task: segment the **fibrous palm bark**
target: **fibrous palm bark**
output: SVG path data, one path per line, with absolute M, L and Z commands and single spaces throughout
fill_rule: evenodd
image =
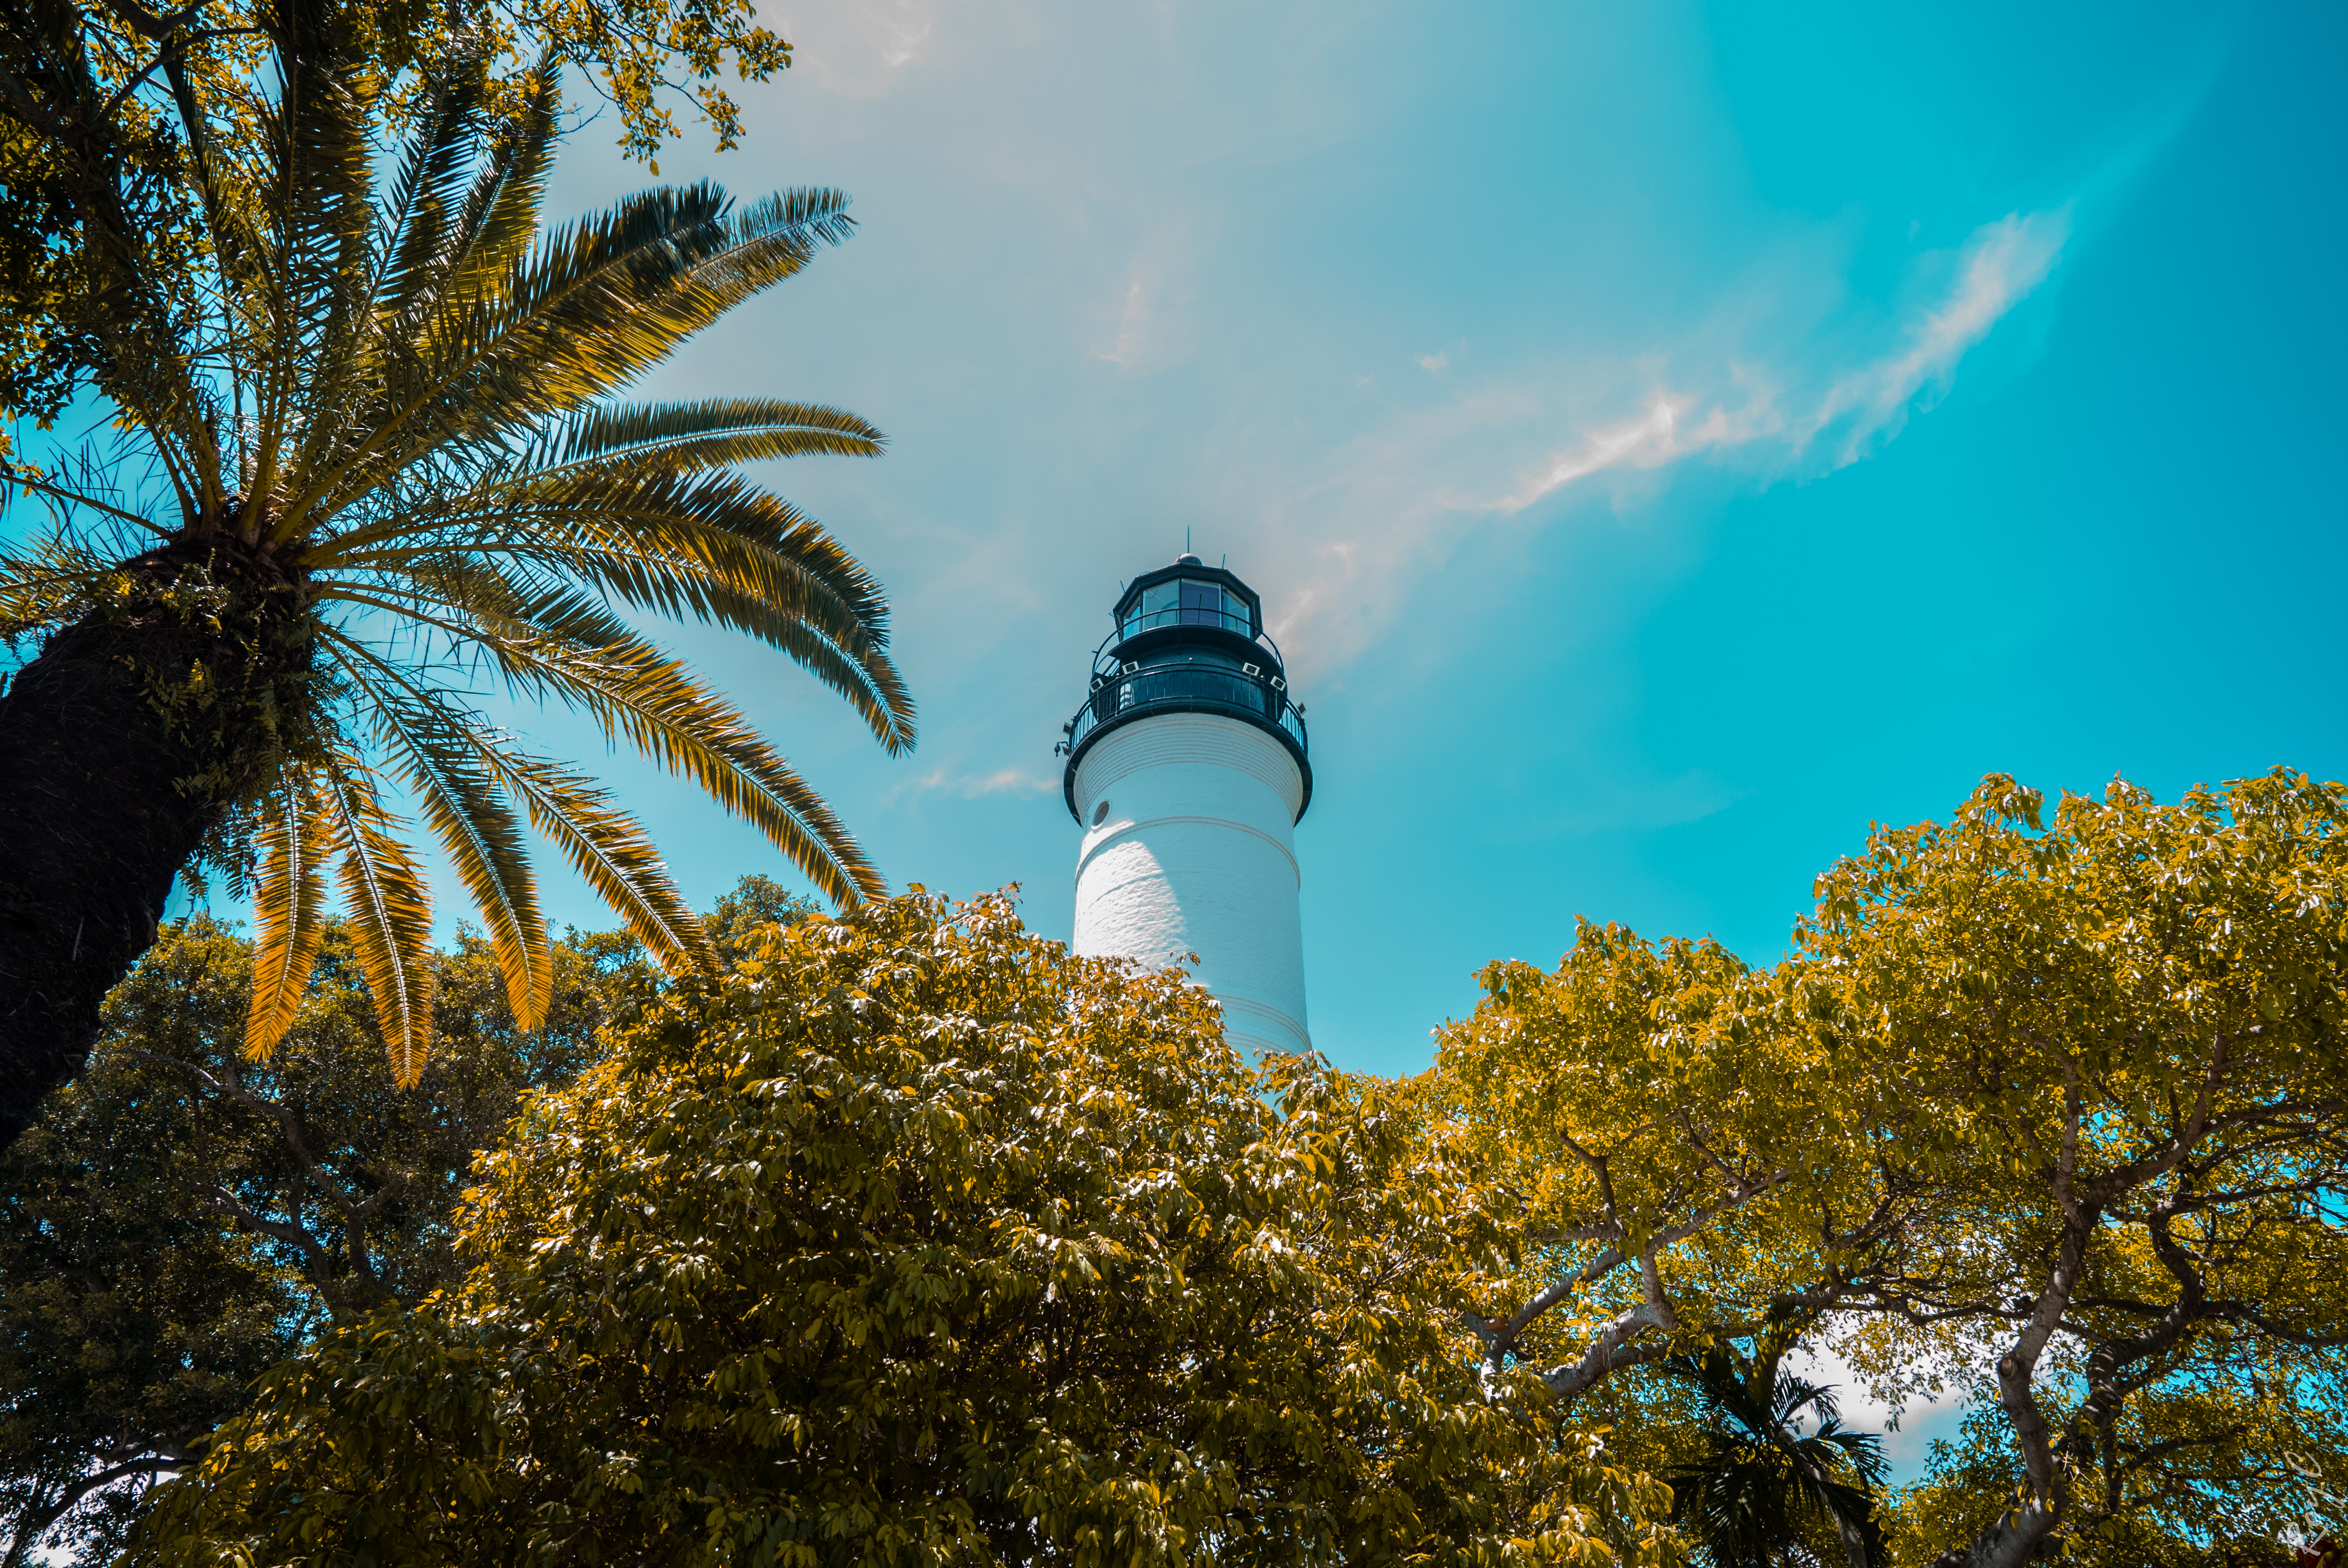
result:
M 28 1124 L 46 1089 L 78 1071 L 96 1036 L 102 999 L 153 940 L 175 877 L 237 796 L 254 784 L 283 721 L 297 720 L 309 665 L 297 583 L 226 549 L 197 560 L 186 550 L 165 550 L 125 564 L 118 596 L 58 630 L 0 693 L 0 1146 Z

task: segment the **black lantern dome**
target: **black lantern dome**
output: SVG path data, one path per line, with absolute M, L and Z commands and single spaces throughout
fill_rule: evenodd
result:
M 1096 652 L 1088 698 L 1064 730 L 1064 795 L 1074 816 L 1076 772 L 1088 746 L 1115 729 L 1147 717 L 1169 712 L 1209 712 L 1251 723 L 1279 739 L 1292 753 L 1303 776 L 1298 818 L 1309 805 L 1313 784 L 1303 709 L 1292 701 L 1280 652 L 1263 630 L 1260 596 L 1232 573 L 1186 553 L 1169 566 L 1144 574 L 1128 584 L 1113 610 L 1116 629 Z

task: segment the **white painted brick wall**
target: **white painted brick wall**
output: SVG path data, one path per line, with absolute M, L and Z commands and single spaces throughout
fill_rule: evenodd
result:
M 1239 721 L 1208 714 L 1167 713 L 1138 720 L 1102 738 L 1086 752 L 1076 778 L 1075 797 L 1085 828 L 1076 871 L 1074 948 L 1082 955 L 1129 957 L 1158 967 L 1199 955 L 1196 975 L 1224 1007 L 1226 1038 L 1250 1053 L 1309 1050 L 1292 825 L 1302 800 L 1303 775 L 1284 745 L 1265 732 Z M 1097 827 L 1092 819 L 1103 801 L 1108 812 Z

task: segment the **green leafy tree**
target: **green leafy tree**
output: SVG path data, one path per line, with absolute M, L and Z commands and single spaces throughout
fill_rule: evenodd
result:
M 89 1072 L 48 1101 L 38 1122 L 0 1160 L 0 1518 L 8 1568 L 42 1548 L 72 1548 L 86 1561 L 110 1556 L 142 1486 L 186 1463 L 195 1442 L 245 1402 L 253 1379 L 330 1322 L 394 1300 L 412 1301 L 457 1277 L 450 1218 L 477 1151 L 489 1145 L 530 1088 L 569 1081 L 594 1052 L 594 1031 L 613 1003 L 643 991 L 650 978 L 625 938 L 574 937 L 556 947 L 556 981 L 545 1023 L 529 1034 L 517 1029 L 494 958 L 474 936 L 438 959 L 440 1048 L 417 1087 L 396 1088 L 348 942 L 333 930 L 288 1036 L 267 1065 L 241 1061 L 252 945 L 201 917 L 171 927 L 112 998 Z
M 1913 1208 L 1912 1185 L 1886 1157 L 1888 1140 L 1864 1082 L 1771 972 L 1753 972 L 1715 941 L 1648 941 L 1621 926 L 1585 925 L 1554 972 L 1515 961 L 1488 967 L 1476 1012 L 1439 1031 L 1437 1063 L 1420 1089 L 1434 1143 L 1474 1151 L 1481 1204 L 1508 1217 L 1510 1249 L 1478 1283 L 1471 1317 L 1490 1367 L 1529 1366 L 1560 1397 L 1580 1399 L 1614 1377 L 1690 1348 L 1770 1332 L 1790 1312 L 1814 1317 L 1878 1264 Z
M 1986 1370 L 2018 1482 L 1942 1560 L 1967 1568 L 2011 1568 L 2044 1551 L 2122 1542 L 2144 1526 L 2219 1540 L 2281 1529 L 2281 1450 L 2339 1450 L 2339 1358 L 2348 1343 L 2348 790 L 2281 770 L 2164 805 L 2122 782 L 2099 800 L 2066 795 L 2044 826 L 2039 794 L 1993 774 L 1952 822 L 1876 833 L 1869 854 L 1831 868 L 1786 974 L 1879 1093 L 1901 1158 L 1939 1184 L 1902 1261 L 1838 1303 L 1844 1313 L 1879 1317 L 1877 1365 L 1952 1348 Z M 2272 1444 L 2262 1467 L 2244 1443 Z
M 1706 1416 L 1654 1375 L 1666 1359 L 1756 1342 L 1778 1320 L 1805 1322 L 1887 1401 L 1983 1387 L 1992 1408 L 1884 1528 L 1900 1562 L 1990 1568 L 2051 1553 L 2117 1564 L 2337 1527 L 2309 1498 L 2343 1486 L 2340 1351 L 2348 1345 L 2348 1112 L 2341 1029 L 2348 1017 L 2348 901 L 2340 788 L 2281 772 L 2161 805 L 2123 784 L 2100 802 L 2067 796 L 2047 825 L 2037 794 L 1993 775 L 1952 821 L 1877 832 L 1868 854 L 1829 869 L 1787 961 L 1753 971 L 1709 943 L 1649 942 L 1616 927 L 1587 927 L 1556 971 L 1494 965 L 1475 1015 L 1443 1030 L 1436 1070 L 1419 1089 L 1427 1146 L 1477 1151 L 1475 1203 L 1504 1222 L 1509 1243 L 1468 1286 L 1488 1365 L 1534 1368 L 1553 1389 L 1615 1421 L 1617 1450 L 1655 1469 L 1684 1463 Z
M 1408 1109 L 1380 1086 L 1286 1060 L 1257 1077 L 1221 1040 L 1212 1004 L 1179 977 L 1075 957 L 1023 931 L 1002 898 L 955 908 L 922 895 L 771 930 L 717 988 L 675 987 L 575 1088 L 534 1102 L 483 1170 L 461 1228 L 476 1269 L 461 1290 L 341 1330 L 266 1380 L 258 1404 L 216 1435 L 196 1471 L 162 1488 L 129 1560 L 483 1564 L 602 1558 L 654 1563 L 1661 1563 L 1663 1489 L 1612 1467 L 1597 1440 L 1564 1427 L 1537 1378 L 1486 1376 L 1455 1316 L 1432 1305 L 1489 1226 L 1429 1204 Z
M 165 1144 L 121 1139 L 81 1084 L 54 1097 L 41 1120 L 0 1162 L 0 1563 L 16 1568 L 46 1546 L 101 1560 L 117 1542 L 138 1491 L 159 1472 L 186 1461 L 191 1445 L 239 1404 L 250 1382 L 291 1349 L 314 1306 L 294 1272 L 275 1259 L 263 1240 L 222 1225 L 207 1202 L 177 1183 L 177 1152 Z
M 246 1048 L 262 1057 L 290 1024 L 324 931 L 330 874 L 399 1080 L 422 1071 L 431 1036 L 428 896 L 400 806 L 409 800 L 473 900 L 524 1028 L 546 1015 L 553 960 L 522 822 L 551 840 L 660 963 L 716 965 L 715 950 L 640 827 L 584 773 L 523 747 L 475 706 L 482 684 L 577 709 L 762 830 L 829 897 L 854 901 L 886 886 L 837 816 L 727 699 L 637 627 L 646 616 L 705 622 L 767 641 L 843 696 L 891 753 L 913 743 L 912 703 L 888 653 L 880 589 L 821 527 L 733 471 L 734 464 L 810 453 L 876 455 L 880 433 L 839 409 L 759 398 L 629 404 L 621 390 L 728 310 L 794 274 L 850 229 L 839 192 L 795 190 L 739 209 L 714 185 L 650 190 L 577 223 L 544 231 L 540 212 L 557 112 L 553 69 L 540 71 L 500 120 L 475 79 L 427 92 L 399 158 L 376 157 L 386 110 L 352 17 L 292 0 L 262 18 L 277 81 L 247 91 L 253 136 L 198 170 L 215 262 L 186 291 L 134 254 L 122 261 L 103 336 L 123 450 L 54 474 L 13 473 L 19 505 L 52 508 L 46 533 L 0 555 L 0 634 L 38 644 L 0 702 L 0 1139 L 22 1128 L 40 1093 L 77 1069 L 103 999 L 150 940 L 173 877 L 192 864 L 217 866 L 254 896 L 260 936 Z M 151 494 L 105 487 L 135 456 L 156 476 Z
M 176 929 L 109 999 L 106 1079 L 89 1098 L 120 1140 L 139 1140 L 175 1151 L 174 1183 L 211 1206 L 221 1222 L 270 1241 L 329 1316 L 352 1317 L 390 1299 L 412 1300 L 454 1277 L 450 1218 L 476 1153 L 492 1143 L 529 1088 L 572 1080 L 592 1058 L 608 999 L 605 978 L 588 954 L 559 942 L 547 1019 L 533 1031 L 518 1028 L 486 941 L 469 933 L 435 964 L 443 1047 L 413 1087 L 397 1083 L 385 1054 L 361 968 L 342 926 L 330 927 L 293 1026 L 265 1064 L 244 1060 L 242 1020 L 253 945 L 201 918 Z
M 2328 1419 L 2321 1411 L 2257 1409 L 2256 1396 L 2225 1401 L 2232 1409 L 2212 1409 L 2207 1386 L 2198 1393 L 2182 1378 L 2178 1392 L 2188 1408 L 2147 1425 L 2148 1463 L 2135 1473 L 2157 1484 L 2124 1492 L 2116 1507 L 2096 1504 L 2094 1528 L 2070 1530 L 2056 1538 L 2049 1557 L 2090 1568 L 2294 1568 L 2300 1558 L 2286 1536 L 2312 1542 L 2340 1523 L 2339 1511 L 2311 1502 L 2284 1456 L 2320 1451 L 2319 1463 L 2333 1462 L 2348 1449 L 2336 1382 Z M 1947 1560 L 1946 1542 L 1967 1542 L 1996 1525 L 2029 1491 L 2027 1473 L 1993 1387 L 1971 1400 L 1956 1436 L 1933 1442 L 1926 1476 L 1899 1492 L 1886 1517 L 1894 1563 L 1923 1568 Z M 2329 1446 L 2318 1451 L 2295 1447 L 2329 1437 Z
M 722 963 L 729 968 L 752 956 L 755 946 L 768 927 L 791 924 L 819 912 L 819 906 L 788 891 L 773 879 L 758 873 L 742 876 L 734 890 L 719 898 L 706 921 L 712 943 Z

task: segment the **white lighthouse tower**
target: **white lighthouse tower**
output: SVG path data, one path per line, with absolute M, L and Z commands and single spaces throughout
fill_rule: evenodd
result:
M 1291 702 L 1282 661 L 1263 630 L 1260 597 L 1232 574 L 1188 555 L 1130 583 L 1114 608 L 1117 628 L 1097 652 L 1089 698 L 1066 728 L 1064 795 L 1083 833 L 1076 876 L 1075 951 L 1084 955 L 1129 957 L 1155 968 L 1198 955 L 1197 977 L 1222 1005 L 1227 1040 L 1251 1053 L 1309 1050 L 1293 828 L 1311 801 L 1312 782 L 1302 710 Z

